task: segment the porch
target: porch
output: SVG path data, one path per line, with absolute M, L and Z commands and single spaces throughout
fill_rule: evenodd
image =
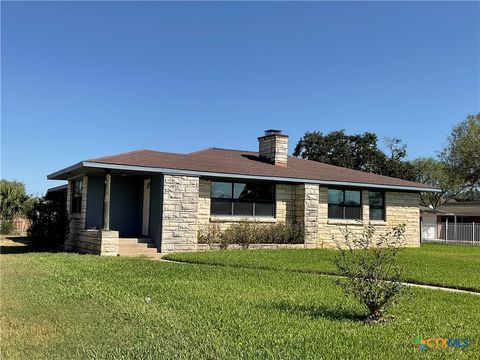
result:
M 156 257 L 158 250 L 159 241 L 153 241 L 152 233 L 158 237 L 160 231 L 161 213 L 161 182 L 150 173 L 107 171 L 92 171 L 70 179 L 68 186 L 68 206 L 70 218 L 70 231 L 69 238 L 66 243 L 66 250 L 70 250 L 105 255 L 145 256 Z M 155 196 L 158 200 L 156 206 L 151 207 L 151 198 L 152 178 L 156 188 Z

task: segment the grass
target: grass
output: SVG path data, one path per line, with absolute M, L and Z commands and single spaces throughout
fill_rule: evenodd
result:
M 480 297 L 468 295 L 421 289 L 414 289 L 411 297 L 393 306 L 389 311 L 397 318 L 388 324 L 368 325 L 363 322 L 364 310 L 343 295 L 332 279 L 309 274 L 281 271 L 166 263 L 144 259 L 108 258 L 85 255 L 28 253 L 0 255 L 1 287 L 0 322 L 2 339 L 0 347 L 3 359 L 56 359 L 75 358 L 116 359 L 120 358 L 165 359 L 336 359 L 409 359 L 413 357 L 425 359 L 449 357 L 463 359 L 480 357 Z M 468 337 L 471 343 L 467 349 L 417 350 L 410 345 L 415 336 L 464 338 Z M 234 256 L 232 252 L 214 252 L 218 256 Z
M 410 248 L 402 250 L 399 255 L 399 260 L 404 266 L 404 280 L 421 284 L 444 286 L 467 290 L 480 291 L 480 247 L 476 246 L 429 244 L 422 244 L 421 248 Z M 324 249 L 300 250 L 283 249 L 281 250 L 230 251 L 169 254 L 166 258 L 173 260 L 214 265 L 222 265 L 234 267 L 295 271 L 331 274 L 337 274 L 333 261 L 337 251 Z

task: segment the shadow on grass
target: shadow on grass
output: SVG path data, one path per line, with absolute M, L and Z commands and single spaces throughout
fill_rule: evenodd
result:
M 31 239 L 25 236 L 2 236 L 0 243 L 0 254 L 4 255 L 11 254 L 23 254 L 27 253 L 48 252 L 59 252 L 53 249 L 49 249 L 36 246 L 32 246 Z
M 330 320 L 353 321 L 364 322 L 366 318 L 365 314 L 352 309 L 334 308 L 330 306 L 326 306 L 322 304 L 318 305 L 300 305 L 287 302 L 279 302 L 268 305 L 270 308 L 296 315 L 304 316 L 313 319 L 317 319 L 321 318 Z
M 4 255 L 9 254 L 23 254 L 25 253 L 36 252 L 28 246 L 22 245 L 17 246 L 13 246 L 9 245 L 10 246 L 0 246 L 0 254 Z

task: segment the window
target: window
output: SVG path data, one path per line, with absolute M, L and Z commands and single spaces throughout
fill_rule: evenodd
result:
M 369 194 L 369 206 L 370 220 L 385 220 L 385 208 L 384 193 L 382 192 L 374 191 L 370 191 Z
M 275 216 L 274 184 L 250 183 L 241 183 L 221 182 L 213 181 L 211 191 L 211 215 L 256 216 Z
M 81 211 L 82 197 L 82 180 L 74 180 L 73 179 L 72 184 L 71 193 L 72 191 L 71 200 L 71 212 L 74 213 L 80 213 Z
M 335 219 L 361 219 L 361 192 L 356 190 L 338 189 L 328 189 L 328 217 Z

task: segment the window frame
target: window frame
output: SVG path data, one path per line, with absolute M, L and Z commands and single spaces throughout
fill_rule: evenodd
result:
M 386 210 L 385 195 L 385 191 L 378 190 L 372 191 L 369 191 L 369 220 L 374 221 L 386 221 Z M 382 197 L 382 204 L 381 206 L 377 205 L 372 205 L 370 202 L 370 193 L 380 193 Z M 371 214 L 372 214 L 371 209 L 378 209 L 382 210 L 382 218 L 380 219 L 372 219 Z
M 76 179 L 72 179 L 71 182 L 71 195 L 70 210 L 71 214 L 80 214 L 81 212 L 83 197 L 83 180 L 82 178 L 78 178 Z M 76 184 L 80 182 L 80 194 L 77 194 L 76 189 Z
M 245 217 L 276 218 L 276 188 L 275 183 L 252 181 L 234 181 L 212 180 L 210 190 L 210 215 L 215 216 L 237 217 L 238 218 Z M 235 198 L 235 184 L 240 184 L 253 185 L 253 199 L 243 199 Z M 213 189 L 214 183 L 228 183 L 231 187 L 231 198 L 217 198 L 213 196 Z M 272 196 L 272 200 L 267 200 L 257 199 L 257 194 L 255 188 L 258 185 L 266 185 L 271 186 L 273 191 Z M 243 203 L 252 204 L 252 213 L 248 215 L 235 214 L 235 203 Z M 256 204 L 266 204 L 273 205 L 273 215 L 256 215 Z M 213 203 L 219 203 L 230 203 L 230 213 L 228 214 L 213 213 Z
M 352 220 L 354 221 L 359 220 L 363 220 L 363 191 L 360 189 L 345 187 L 327 187 L 327 218 L 333 220 Z M 359 192 L 360 196 L 360 201 L 358 206 L 347 205 L 345 202 L 346 196 L 345 191 L 352 191 Z M 338 204 L 331 204 L 328 199 L 328 190 L 335 190 L 342 191 L 343 195 L 343 199 L 342 203 Z M 334 217 L 330 216 L 330 205 L 334 205 L 342 207 L 342 213 L 343 217 Z M 358 208 L 360 211 L 358 218 L 349 218 L 345 217 L 346 208 Z

